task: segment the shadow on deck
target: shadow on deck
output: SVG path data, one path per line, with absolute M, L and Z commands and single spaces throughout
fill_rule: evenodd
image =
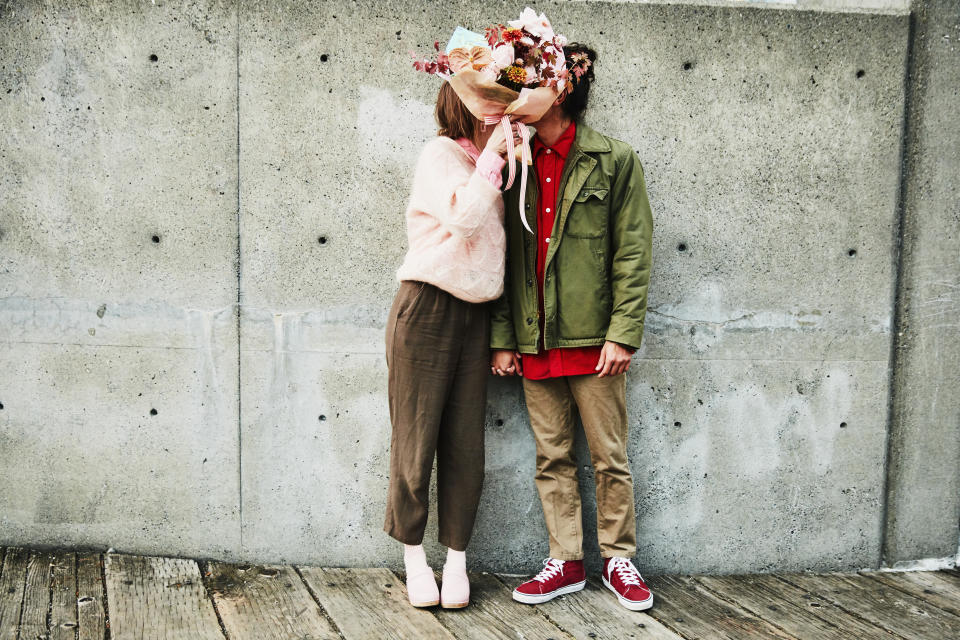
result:
M 407 604 L 402 577 L 386 569 L 331 569 L 303 566 L 239 565 L 174 558 L 9 547 L 2 550 L 3 561 L 0 570 L 0 639 L 146 640 L 151 638 L 257 640 L 282 639 L 509 639 L 543 640 L 648 638 L 654 640 L 768 638 L 810 640 L 830 638 L 948 640 L 960 639 L 960 571 L 880 572 L 722 576 L 645 576 L 654 593 L 654 607 L 646 612 L 629 612 L 593 577 L 585 590 L 535 607 L 512 601 L 511 590 L 519 579 L 473 573 L 471 606 L 461 610 L 417 610 Z

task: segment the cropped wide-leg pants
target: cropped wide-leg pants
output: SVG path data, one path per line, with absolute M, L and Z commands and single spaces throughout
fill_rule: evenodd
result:
M 384 530 L 398 541 L 413 545 L 422 543 L 427 519 L 430 481 L 434 456 L 437 460 L 438 539 L 441 544 L 458 551 L 465 550 L 471 536 L 483 483 L 484 463 L 484 427 L 489 354 L 489 311 L 486 303 L 468 303 L 431 284 L 415 281 L 402 281 L 389 315 L 386 331 L 389 406 L 392 426 L 389 487 Z

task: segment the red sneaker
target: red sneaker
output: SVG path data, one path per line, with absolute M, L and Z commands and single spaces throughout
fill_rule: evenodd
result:
M 636 611 L 648 609 L 653 606 L 653 595 L 630 559 L 621 557 L 604 558 L 602 578 L 603 584 L 616 594 L 621 604 L 628 609 Z
M 582 590 L 586 582 L 583 560 L 565 561 L 549 558 L 544 561 L 544 568 L 532 579 L 519 585 L 513 592 L 513 599 L 519 602 L 529 604 L 539 604 L 550 600 L 558 596 Z

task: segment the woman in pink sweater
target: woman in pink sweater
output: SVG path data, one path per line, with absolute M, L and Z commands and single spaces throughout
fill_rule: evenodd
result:
M 505 257 L 504 207 L 500 190 L 507 143 L 501 126 L 485 127 L 470 113 L 447 82 L 442 83 L 436 107 L 439 134 L 425 145 L 417 162 L 406 212 L 408 251 L 396 277 L 401 282 L 385 328 L 389 403 L 392 429 L 389 490 L 384 531 L 403 543 L 408 595 L 413 606 L 465 607 L 470 600 L 464 553 L 472 531 L 483 482 L 484 462 L 484 425 L 489 354 L 488 302 L 499 297 L 503 289 Z M 421 544 L 427 519 L 429 482 L 435 455 L 438 469 L 437 481 L 439 542 L 449 549 L 439 590 Z

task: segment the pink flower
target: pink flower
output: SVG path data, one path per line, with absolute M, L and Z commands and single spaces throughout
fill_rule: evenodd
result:
M 524 69 L 526 73 L 526 78 L 524 84 L 529 84 L 534 82 L 539 79 L 537 71 L 535 65 L 527 65 Z
M 501 69 L 511 65 L 513 63 L 515 54 L 514 47 L 510 44 L 503 44 L 493 49 L 492 55 L 494 63 L 498 69 Z
M 553 39 L 554 35 L 551 24 L 543 12 L 538 16 L 534 10 L 527 6 L 521 14 L 518 20 L 507 21 L 511 27 L 523 29 L 536 36 L 542 39 L 549 40 Z

